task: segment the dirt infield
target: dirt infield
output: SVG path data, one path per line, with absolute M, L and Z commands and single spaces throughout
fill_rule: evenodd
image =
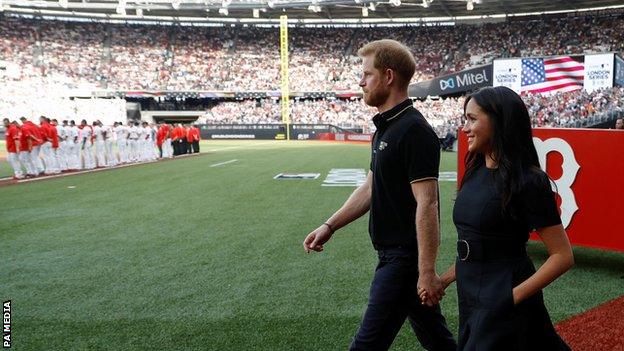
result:
M 556 325 L 557 331 L 573 350 L 578 351 L 592 351 L 597 350 L 624 351 L 624 296 L 620 297 L 581 314 L 561 322 Z

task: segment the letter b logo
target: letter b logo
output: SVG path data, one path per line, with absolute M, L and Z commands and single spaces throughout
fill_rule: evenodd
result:
M 538 138 L 534 137 L 533 141 L 536 147 L 541 168 L 546 171 L 546 163 L 548 152 L 557 152 L 563 156 L 562 172 L 563 171 L 561 178 L 555 180 L 556 188 L 561 198 L 561 218 L 563 226 L 567 228 L 571 222 L 573 215 L 578 209 L 574 194 L 571 188 L 580 167 L 575 158 L 573 150 L 569 144 L 565 140 L 558 138 L 551 138 L 543 141 Z M 553 191 L 556 189 L 553 186 Z

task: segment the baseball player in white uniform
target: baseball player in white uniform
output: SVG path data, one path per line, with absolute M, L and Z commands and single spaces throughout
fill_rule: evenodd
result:
M 153 159 L 153 155 L 154 151 L 153 148 L 152 135 L 152 131 L 147 122 L 143 122 L 140 128 L 141 154 L 141 161 L 148 161 Z
M 120 122 L 115 122 L 115 125 L 113 129 L 116 137 L 116 141 L 119 157 L 119 163 L 123 164 L 128 162 L 128 128 Z
M 113 129 L 108 125 L 106 126 L 102 126 L 104 133 L 105 142 L 106 158 L 108 167 L 112 167 L 117 165 L 117 159 L 114 153 L 113 145 L 114 141 L 114 137 Z
M 95 161 L 93 155 L 93 144 L 92 139 L 93 135 L 93 131 L 92 127 L 87 124 L 86 119 L 81 121 L 80 140 L 80 148 L 82 152 L 83 161 L 84 169 L 95 169 Z
M 97 121 L 93 122 L 93 131 L 95 139 L 95 152 L 97 164 L 97 167 L 106 167 L 106 152 L 105 148 L 104 131 L 101 123 L 98 119 Z
M 77 170 L 81 169 L 81 159 L 80 161 L 81 153 L 81 140 L 79 139 L 80 135 L 80 129 L 76 125 L 74 120 L 71 120 L 67 129 L 68 133 L 68 142 L 69 164 L 69 168 L 72 170 Z
M 138 122 L 128 122 L 129 127 L 128 130 L 128 138 L 129 160 L 131 162 L 135 162 L 139 161 L 140 154 L 139 151 L 139 137 Z
M 57 122 L 54 118 L 53 123 L 56 127 L 59 141 L 59 146 L 57 150 L 57 159 L 60 170 L 63 172 L 68 170 L 68 142 L 67 144 L 68 136 L 66 130 L 67 122 L 68 121 L 64 120 L 62 125 L 57 124 Z

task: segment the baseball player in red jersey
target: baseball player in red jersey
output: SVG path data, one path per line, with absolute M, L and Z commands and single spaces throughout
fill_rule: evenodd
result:
M 30 151 L 30 157 L 36 169 L 35 175 L 42 174 L 45 170 L 43 163 L 40 157 L 41 146 L 47 139 L 44 134 L 40 127 L 36 125 L 32 122 L 27 120 L 25 117 L 21 117 L 20 119 L 22 123 L 22 133 L 25 133 L 29 142 L 28 148 Z
M 9 163 L 13 169 L 14 173 L 13 179 L 20 179 L 24 178 L 19 159 L 17 152 L 19 145 L 19 141 L 21 134 L 19 127 L 15 123 L 11 123 L 8 118 L 4 118 L 3 123 L 6 129 L 5 133 L 6 145 L 8 155 L 7 159 Z
M 32 127 L 23 123 L 20 129 L 19 141 L 19 145 L 17 147 L 19 154 L 19 158 L 21 163 L 24 167 L 26 169 L 27 177 L 36 177 L 39 173 L 32 156 L 34 139 L 37 137 L 34 134 Z

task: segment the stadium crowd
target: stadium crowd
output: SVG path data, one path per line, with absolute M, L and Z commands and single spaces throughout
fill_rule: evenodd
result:
M 69 98 L 66 88 L 57 84 L 53 84 L 44 86 L 35 84 L 31 81 L 26 81 L 2 86 L 2 94 L 0 94 L 0 116 L 12 119 L 17 119 L 22 116 L 33 117 L 44 115 L 53 116 L 59 120 L 68 119 L 80 120 L 87 116 L 90 123 L 96 119 L 100 120 L 106 125 L 112 125 L 114 121 L 126 120 L 126 99 L 118 98 Z
M 105 124 L 99 120 L 89 123 L 84 119 L 78 126 L 73 120 L 63 120 L 61 124 L 42 116 L 38 125 L 22 116 L 20 123 L 4 118 L 6 143 L 9 164 L 14 168 L 14 178 L 34 177 L 44 174 L 57 174 L 61 172 L 115 166 L 119 164 L 150 161 L 199 151 L 200 134 L 198 127 L 178 125 L 173 128 L 166 124 L 155 125 L 144 122 L 129 121 L 126 126 L 120 122 Z M 624 106 L 624 87 L 616 87 L 588 93 L 582 90 L 556 94 L 552 96 L 526 94 L 523 98 L 529 110 L 534 127 L 564 127 L 573 122 L 612 110 L 621 110 Z M 308 124 L 331 124 L 348 129 L 360 129 L 364 132 L 375 131 L 370 118 L 377 112 L 360 99 L 319 99 L 315 100 L 292 100 L 290 104 L 291 123 Z M 264 124 L 281 122 L 279 101 L 271 98 L 220 103 L 209 109 L 197 123 L 220 124 Z M 456 98 L 416 100 L 412 103 L 433 126 L 445 149 L 450 148 L 462 123 L 464 97 Z M 622 128 L 623 123 L 619 122 L 615 128 Z M 88 114 L 85 109 L 81 113 Z
M 278 31 L 274 28 L 233 26 L 215 27 L 165 26 L 49 21 L 2 16 L 0 20 L 0 83 L 4 87 L 0 99 L 0 116 L 5 119 L 9 159 L 17 178 L 151 160 L 199 150 L 199 131 L 182 127 L 124 124 L 115 121 L 126 120 L 126 100 L 119 98 L 74 98 L 78 96 L 91 97 L 96 90 L 219 90 L 240 92 L 278 90 L 280 83 Z M 301 92 L 361 91 L 358 84 L 361 67 L 357 51 L 364 43 L 381 38 L 392 38 L 407 44 L 418 60 L 413 82 L 421 81 L 472 66 L 491 62 L 493 58 L 624 51 L 624 11 L 603 16 L 543 17 L 536 19 L 510 19 L 504 22 L 479 24 L 342 28 L 311 28 L 295 27 L 290 29 L 290 90 Z M 617 87 L 593 92 L 578 91 L 548 95 L 523 95 L 535 127 L 563 127 L 623 107 L 624 88 Z M 290 103 L 290 119 L 293 124 L 331 124 L 348 129 L 375 130 L 370 118 L 376 113 L 360 99 L 325 98 L 321 99 L 293 99 Z M 210 104 L 199 123 L 240 124 L 281 122 L 279 99 L 251 99 Z M 453 141 L 462 122 L 464 98 L 414 100 L 414 105 L 429 121 L 446 147 Z M 61 123 L 41 117 L 39 126 L 27 120 L 35 116 L 55 116 Z M 27 116 L 21 123 L 15 122 L 20 116 Z M 70 122 L 83 120 L 80 125 Z
M 610 89 L 597 90 L 591 93 L 581 90 L 550 95 L 534 95 L 528 94 L 522 96 L 532 118 L 533 127 L 565 127 L 573 122 L 613 110 L 624 108 L 624 87 L 615 87 Z M 290 118 L 293 123 L 320 124 L 331 124 L 348 129 L 353 128 L 362 128 L 366 130 L 374 128 L 370 119 L 377 111 L 368 106 L 360 99 L 319 99 L 317 100 L 290 100 Z M 279 100 L 261 99 L 221 103 L 208 110 L 200 123 L 223 124 L 281 123 Z M 464 97 L 457 98 L 415 100 L 414 105 L 432 125 L 441 138 L 450 132 L 454 134 L 462 123 Z
M 74 120 L 64 120 L 59 124 L 58 120 L 40 116 L 38 125 L 24 117 L 20 118 L 20 122 L 4 118 L 7 159 L 13 170 L 14 179 L 32 178 L 43 175 L 51 175 L 75 171 L 118 166 L 116 165 L 153 161 L 159 158 L 169 158 L 189 153 L 199 153 L 200 132 L 196 126 L 186 126 L 179 124 L 174 127 L 167 124 L 156 125 L 145 122 L 129 121 L 125 124 L 115 121 L 113 125 L 104 125 L 99 119 L 89 125 L 84 118 L 78 126 Z
M 618 109 L 624 108 L 624 87 L 615 87 L 610 89 L 602 89 L 589 93 L 583 90 L 579 90 L 565 93 L 558 93 L 553 96 L 541 95 L 524 95 L 523 98 L 531 116 L 534 127 L 564 127 L 576 121 L 582 120 L 595 115 Z
M 375 110 L 367 105 L 360 99 L 347 100 L 335 99 L 321 99 L 317 100 L 290 100 L 290 118 L 292 123 L 311 124 L 331 124 L 347 128 L 361 127 L 368 124 Z M 208 110 L 206 114 L 200 121 L 204 123 L 219 124 L 281 123 L 280 106 L 279 100 L 269 99 L 261 99 L 257 100 L 247 100 L 221 103 Z
M 0 22 L 0 60 L 10 66 L 3 80 L 52 82 L 75 88 L 104 88 L 120 90 L 222 90 L 237 91 L 278 90 L 280 84 L 279 61 L 279 35 L 275 28 L 253 27 L 199 27 L 88 23 L 34 20 L 4 17 Z M 491 62 L 494 57 L 541 56 L 597 52 L 624 51 L 624 13 L 607 16 L 579 17 L 541 17 L 537 19 L 513 19 L 503 22 L 476 25 L 337 28 L 305 28 L 295 27 L 290 30 L 290 91 L 327 91 L 358 90 L 359 63 L 356 53 L 363 43 L 382 38 L 396 39 L 408 45 L 418 60 L 414 81 L 420 81 L 472 66 Z

